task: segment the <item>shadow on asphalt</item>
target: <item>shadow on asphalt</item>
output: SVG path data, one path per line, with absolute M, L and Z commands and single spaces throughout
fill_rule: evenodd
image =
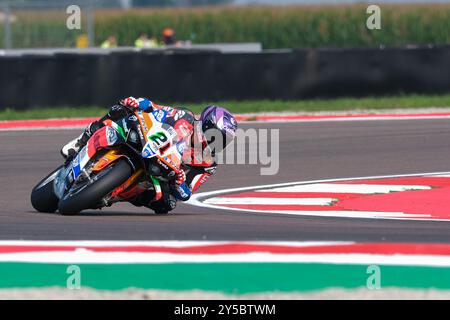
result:
M 111 216 L 122 216 L 146 217 L 144 216 L 153 217 L 166 217 L 168 218 L 174 216 L 194 216 L 198 214 L 192 213 L 178 213 L 160 214 L 156 214 L 152 212 L 138 212 L 116 211 L 85 211 L 78 214 L 65 216 L 61 215 L 58 213 L 46 213 L 30 210 L 25 212 L 38 215 L 49 216 L 70 217 L 91 217 L 106 216 L 104 217 Z

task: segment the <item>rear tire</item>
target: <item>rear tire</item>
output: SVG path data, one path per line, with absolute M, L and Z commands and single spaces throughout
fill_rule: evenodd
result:
M 78 213 L 83 210 L 96 207 L 100 203 L 101 199 L 126 181 L 132 174 L 132 169 L 126 160 L 122 159 L 118 159 L 110 165 L 109 172 L 99 178 L 91 184 L 88 185 L 83 189 L 77 193 L 71 194 L 67 194 L 59 201 L 58 210 L 61 215 L 73 215 Z
M 40 212 L 50 213 L 54 213 L 57 209 L 59 200 L 54 191 L 53 183 L 56 173 L 64 166 L 61 166 L 55 170 L 39 182 L 33 189 L 31 193 L 31 203 L 34 209 Z

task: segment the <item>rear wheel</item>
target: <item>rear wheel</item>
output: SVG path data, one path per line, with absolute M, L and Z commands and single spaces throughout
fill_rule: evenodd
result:
M 56 211 L 58 207 L 58 199 L 54 192 L 53 184 L 54 180 L 57 175 L 59 171 L 64 166 L 61 166 L 55 170 L 39 182 L 33 189 L 31 193 L 31 203 L 34 209 L 40 212 L 52 213 Z
M 86 180 L 80 183 L 75 184 L 65 195 L 59 202 L 58 209 L 62 215 L 71 215 L 76 214 L 83 210 L 91 208 L 95 208 L 100 205 L 103 198 L 116 188 L 125 182 L 132 174 L 132 169 L 126 160 L 122 159 L 119 159 L 99 172 L 90 176 L 90 180 Z

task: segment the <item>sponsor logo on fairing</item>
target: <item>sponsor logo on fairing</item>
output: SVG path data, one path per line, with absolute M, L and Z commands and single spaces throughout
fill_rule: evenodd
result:
M 155 155 L 156 153 L 156 152 L 152 150 L 149 143 L 147 143 L 142 151 L 142 157 L 147 158 L 149 158 Z
M 162 123 L 165 119 L 167 115 L 167 112 L 163 110 L 154 110 L 152 113 L 156 120 Z
M 74 160 L 72 164 L 72 168 L 75 179 L 79 174 L 81 170 L 80 169 L 79 158 L 78 160 L 79 154 Z
M 173 140 L 174 139 L 178 137 L 176 130 L 172 127 L 171 126 L 165 127 L 164 125 L 163 129 L 164 127 L 169 134 L 169 138 L 170 136 Z
M 169 142 L 169 140 L 167 136 L 164 132 L 157 132 L 149 137 L 148 139 L 153 142 L 157 150 L 163 146 L 167 143 Z
M 175 121 L 176 121 L 181 118 L 186 114 L 186 112 L 182 110 L 178 110 L 175 115 L 174 117 Z
M 140 122 L 142 125 L 142 127 L 146 133 L 148 131 L 148 127 L 147 126 L 145 120 L 143 116 L 142 111 L 140 111 L 139 110 L 138 115 L 141 121 Z
M 117 131 L 114 129 L 110 127 L 107 127 L 106 133 L 107 143 L 109 145 L 113 145 L 117 142 L 118 138 Z
M 81 149 L 77 156 L 76 156 L 72 162 L 72 169 L 74 176 L 74 178 L 78 177 L 81 171 L 89 160 L 88 152 L 87 151 L 88 147 L 86 145 L 85 147 Z
M 73 159 L 72 166 L 72 167 L 76 167 L 79 166 L 79 160 L 80 154 L 79 154 Z

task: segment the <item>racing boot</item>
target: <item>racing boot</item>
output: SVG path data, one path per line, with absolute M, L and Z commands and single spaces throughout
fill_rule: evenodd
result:
M 135 206 L 139 207 L 146 206 L 148 205 L 149 201 L 149 199 L 153 199 L 157 193 L 153 190 L 146 190 L 144 191 L 139 193 L 133 197 L 126 200 Z M 146 182 L 141 182 L 140 184 L 141 186 L 145 184 L 145 185 L 149 184 Z
M 160 200 L 152 202 L 148 205 L 149 208 L 153 210 L 156 214 L 166 214 L 171 211 L 175 209 L 177 203 L 176 199 L 173 195 L 169 194 L 163 196 Z
M 72 154 L 76 155 L 81 148 L 81 146 L 80 142 L 85 139 L 86 132 L 84 132 L 78 137 L 72 140 L 61 148 L 60 152 L 63 157 L 63 158 L 68 159 Z
M 140 193 L 140 194 L 133 198 L 128 200 L 132 205 L 139 207 L 143 206 L 153 210 L 157 214 L 166 214 L 176 208 L 177 201 L 175 197 L 171 193 L 170 195 L 170 190 L 166 182 L 161 182 L 162 192 L 163 190 L 163 195 L 161 199 L 154 201 L 153 200 L 156 194 L 153 190 L 148 190 L 144 192 Z
M 87 143 L 87 142 L 94 132 L 101 128 L 104 124 L 100 121 L 95 121 L 88 125 L 84 132 L 78 137 L 72 140 L 61 148 L 61 154 L 66 160 L 66 162 L 70 162 Z
M 177 200 L 176 199 L 172 194 L 170 188 L 169 183 L 161 180 L 160 184 L 162 193 L 162 198 L 156 201 L 152 201 L 146 206 L 151 209 L 157 214 L 166 214 L 175 209 L 177 204 Z

